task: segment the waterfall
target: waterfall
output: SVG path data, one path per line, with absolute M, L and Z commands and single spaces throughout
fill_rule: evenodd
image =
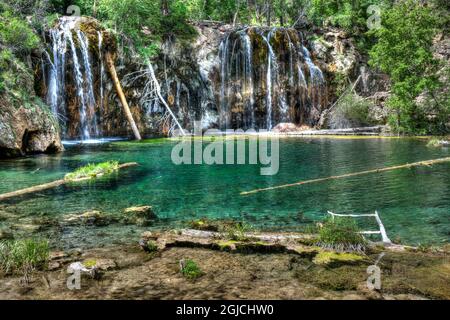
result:
M 99 54 L 100 74 L 100 101 L 99 103 L 100 111 L 103 112 L 104 106 L 104 78 L 105 72 L 103 54 L 103 47 L 102 49 L 103 43 L 103 37 L 101 31 L 97 32 L 98 36 L 98 46 Z
M 77 36 L 81 47 L 81 51 L 83 59 L 85 73 L 85 77 L 87 90 L 84 91 L 87 97 L 87 110 L 89 113 L 91 120 L 87 119 L 85 124 L 87 128 L 82 129 L 89 132 L 91 127 L 96 137 L 99 136 L 99 132 L 97 123 L 97 119 L 95 111 L 95 105 L 96 105 L 93 86 L 93 77 L 91 67 L 89 51 L 89 42 L 86 36 L 81 30 L 77 30 Z
M 49 67 L 47 81 L 47 102 L 50 106 L 52 111 L 57 117 L 63 130 L 63 137 L 79 137 L 83 140 L 87 140 L 94 136 L 99 137 L 101 133 L 97 113 L 97 105 L 96 92 L 99 92 L 98 107 L 103 109 L 104 91 L 104 71 L 102 51 L 102 40 L 101 32 L 97 33 L 100 67 L 93 70 L 91 52 L 92 45 L 87 34 L 78 28 L 76 18 L 66 17 L 60 19 L 58 25 L 49 31 L 50 44 L 49 53 Z M 72 86 L 75 90 L 74 97 L 69 96 Z M 99 79 L 98 83 L 99 89 L 95 88 L 94 79 Z M 77 109 L 78 113 L 74 114 Z
M 263 28 L 251 27 L 228 33 L 219 46 L 220 72 L 220 119 L 219 124 L 222 129 L 231 127 L 238 128 L 262 128 L 270 130 L 278 123 L 289 122 L 311 125 L 314 121 L 311 109 L 320 110 L 324 78 L 320 68 L 315 65 L 308 50 L 304 44 L 301 36 L 296 30 L 287 28 Z
M 87 115 L 85 98 L 84 87 L 84 79 L 81 71 L 76 48 L 74 42 L 72 34 L 70 30 L 64 34 L 69 39 L 70 46 L 72 53 L 72 59 L 73 63 L 74 75 L 76 82 L 77 91 L 77 95 L 80 101 L 80 108 L 79 112 L 80 120 L 81 136 L 83 140 L 88 140 L 90 137 L 90 135 L 87 124 Z
M 253 72 L 252 57 L 253 53 L 252 48 L 250 36 L 244 31 L 240 32 L 241 41 L 243 42 L 244 50 L 243 49 L 245 67 L 244 68 L 244 91 L 248 96 L 245 113 L 245 124 L 247 127 L 254 128 L 255 124 L 254 98 L 253 81 Z M 250 117 L 250 119 L 247 118 Z
M 58 119 L 63 119 L 65 115 L 64 100 L 62 97 L 64 90 L 65 74 L 64 76 L 66 45 L 67 45 L 66 38 L 63 31 L 57 30 L 51 30 L 50 35 L 52 43 L 51 53 L 53 57 L 53 62 L 48 52 L 45 52 L 50 64 L 50 74 L 48 78 L 43 81 L 48 81 L 48 87 L 47 102 L 50 106 L 52 111 Z
M 228 124 L 228 105 L 227 101 L 228 96 L 226 93 L 228 87 L 227 85 L 228 77 L 229 71 L 228 73 L 229 39 L 230 35 L 228 35 L 224 41 L 220 45 L 219 52 L 221 63 L 221 67 L 220 76 L 221 80 L 220 99 L 220 103 L 219 126 L 222 128 L 227 128 Z

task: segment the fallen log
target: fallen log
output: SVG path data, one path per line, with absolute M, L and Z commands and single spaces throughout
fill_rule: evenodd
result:
M 292 187 L 331 180 L 339 179 L 367 174 L 384 172 L 389 171 L 407 168 L 422 166 L 429 166 L 442 163 L 450 162 L 450 157 L 423 161 L 413 163 L 382 168 L 370 170 L 346 174 L 315 179 L 302 181 L 297 182 L 288 184 L 271 187 L 257 189 L 240 193 L 240 195 L 246 195 L 253 194 L 265 191 L 273 190 Z
M 47 183 L 27 188 L 22 189 L 4 194 L 0 194 L 0 201 L 24 195 L 38 192 L 58 187 L 69 183 L 76 182 L 81 182 L 93 179 L 94 177 L 90 176 L 88 177 L 84 177 L 76 179 L 62 179 Z M 132 163 L 127 163 L 119 165 L 117 169 L 120 169 L 139 165 L 135 162 L 130 162 Z M 96 177 L 102 176 L 104 174 L 98 174 Z

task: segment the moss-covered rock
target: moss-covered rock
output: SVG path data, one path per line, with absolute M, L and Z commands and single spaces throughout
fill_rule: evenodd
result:
M 138 225 L 143 226 L 151 224 L 151 222 L 157 218 L 157 216 L 154 212 L 151 206 L 135 206 L 137 207 L 132 207 L 124 209 L 124 217 L 122 218 L 122 222 L 128 224 L 134 224 Z
M 358 264 L 365 261 L 365 257 L 352 253 L 339 253 L 328 251 L 321 251 L 314 257 L 313 262 L 317 265 L 324 265 L 334 267 L 347 264 Z

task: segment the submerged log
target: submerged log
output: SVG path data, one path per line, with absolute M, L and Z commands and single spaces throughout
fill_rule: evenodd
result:
M 142 139 L 136 124 L 134 120 L 126 99 L 124 94 L 119 80 L 117 74 L 115 67 L 113 58 L 108 51 L 105 56 L 108 68 L 112 78 L 115 88 L 120 99 L 126 116 L 133 132 L 136 140 L 140 140 Z
M 62 179 L 47 183 L 27 188 L 22 189 L 4 194 L 0 194 L 0 201 L 29 194 L 38 192 L 58 187 L 65 184 L 73 182 L 80 182 L 90 180 L 94 178 L 89 176 L 90 177 L 85 177 L 77 179 Z M 132 163 L 127 163 L 119 165 L 119 169 L 125 168 L 139 165 L 135 162 L 130 162 Z M 104 175 L 100 174 L 96 177 Z
M 287 188 L 307 184 L 332 180 L 363 175 L 367 174 L 384 172 L 407 168 L 422 166 L 429 166 L 442 163 L 450 162 L 450 157 L 423 161 L 401 165 L 395 166 L 376 169 L 346 174 L 341 175 L 315 179 L 296 182 L 294 183 L 282 185 L 271 187 L 257 189 L 240 193 L 240 195 L 246 195 L 253 194 L 265 191 Z

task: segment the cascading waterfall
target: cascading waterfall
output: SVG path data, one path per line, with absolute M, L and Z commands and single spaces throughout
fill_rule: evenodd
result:
M 252 56 L 253 54 L 252 49 L 251 40 L 248 34 L 244 30 L 240 33 L 244 46 L 244 57 L 245 57 L 244 61 L 245 65 L 244 70 L 245 70 L 244 75 L 244 91 L 248 93 L 249 98 L 246 104 L 245 117 L 246 119 L 251 118 L 244 123 L 248 127 L 254 128 L 255 124 L 254 98 L 253 85 L 253 73 Z
M 83 60 L 85 73 L 86 89 L 85 93 L 87 98 L 87 110 L 91 116 L 91 120 L 86 119 L 85 124 L 86 128 L 83 130 L 89 132 L 89 128 L 91 128 L 97 137 L 99 133 L 95 111 L 95 99 L 93 85 L 93 79 L 90 60 L 89 51 L 89 44 L 88 39 L 85 35 L 81 30 L 77 30 L 77 36 L 81 47 L 81 51 Z
M 60 20 L 58 26 L 49 32 L 51 45 L 49 58 L 50 66 L 47 79 L 47 101 L 51 108 L 53 113 L 57 116 L 64 131 L 62 136 L 69 137 L 79 137 L 83 140 L 87 140 L 94 136 L 99 137 L 101 132 L 97 115 L 97 106 L 103 109 L 104 91 L 104 70 L 102 52 L 102 40 L 101 32 L 98 32 L 98 49 L 100 62 L 99 75 L 95 74 L 92 65 L 91 46 L 89 38 L 83 31 L 76 27 L 76 19 L 65 17 Z M 98 84 L 99 88 L 95 87 L 95 79 L 99 79 Z M 100 98 L 96 100 L 96 92 L 99 92 Z M 69 95 L 73 87 L 73 97 Z M 78 114 L 77 118 L 73 114 Z
M 103 54 L 103 37 L 101 32 L 97 32 L 98 38 L 99 59 L 100 67 L 100 98 L 99 100 L 100 114 L 101 116 L 104 110 L 104 84 L 105 72 Z M 101 121 L 101 117 L 100 115 L 100 119 Z
M 222 42 L 219 49 L 220 67 L 220 119 L 219 124 L 221 129 L 232 128 L 251 128 L 271 130 L 277 123 L 288 122 L 310 125 L 314 122 L 311 115 L 311 110 L 320 110 L 323 106 L 324 77 L 319 67 L 315 65 L 308 50 L 303 43 L 301 35 L 295 29 L 281 28 L 248 28 L 229 33 Z

